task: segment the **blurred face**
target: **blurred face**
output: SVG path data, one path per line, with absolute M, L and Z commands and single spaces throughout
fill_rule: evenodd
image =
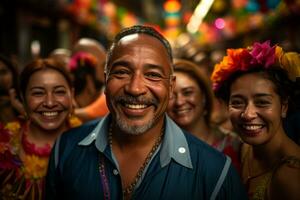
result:
M 271 140 L 271 138 L 279 132 L 283 130 L 281 117 L 287 110 L 287 106 L 282 104 L 279 96 L 275 92 L 273 83 L 269 80 L 256 73 L 244 75 L 235 80 L 231 86 L 230 92 L 229 109 L 229 114 L 234 127 L 237 132 L 245 142 L 251 145 L 258 145 L 263 144 Z
M 224 123 L 225 121 L 229 119 L 228 109 L 227 106 L 227 102 L 223 101 L 222 99 L 214 98 L 213 104 L 214 102 L 213 109 L 211 117 L 212 122 L 219 125 L 220 124 Z
M 73 95 L 69 86 L 66 80 L 62 74 L 55 70 L 49 69 L 37 71 L 31 77 L 28 83 L 25 94 L 25 105 L 28 116 L 31 121 L 31 126 L 41 130 L 53 131 L 58 130 L 64 130 L 68 116 L 72 109 L 72 97 Z
M 11 71 L 8 68 L 1 60 L 0 63 L 0 95 L 8 95 L 8 91 L 13 85 L 13 79 Z
M 108 66 L 108 71 L 106 75 L 106 89 L 105 91 L 109 108 L 119 128 L 123 131 L 129 134 L 141 134 L 158 125 L 162 125 L 170 94 L 172 94 L 174 79 L 171 75 L 171 64 L 166 50 L 161 42 L 157 39 L 144 34 L 132 34 L 121 39 L 116 46 L 114 50 Z
M 199 121 L 204 119 L 204 107 L 205 97 L 197 83 L 193 78 L 186 74 L 181 72 L 175 72 L 176 80 L 176 85 L 173 94 L 173 98 L 169 100 L 168 112 L 169 116 L 180 126 L 185 127 L 191 126 Z

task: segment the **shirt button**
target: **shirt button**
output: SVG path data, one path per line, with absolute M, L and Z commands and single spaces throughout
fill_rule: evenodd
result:
M 178 152 L 183 154 L 184 152 L 185 154 L 186 150 L 184 147 L 179 147 L 178 150 Z
M 119 173 L 117 169 L 114 169 L 113 172 L 114 175 L 118 175 Z
M 91 135 L 92 138 L 95 138 L 96 136 L 95 132 L 94 134 L 93 132 Z

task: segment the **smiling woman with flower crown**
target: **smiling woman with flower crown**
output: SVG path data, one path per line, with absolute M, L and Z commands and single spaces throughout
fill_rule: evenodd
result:
M 221 62 L 216 65 L 211 78 L 213 82 L 214 91 L 218 97 L 222 98 L 228 102 L 230 118 L 236 131 L 244 142 L 242 153 L 242 179 L 248 190 L 249 199 L 288 199 L 290 200 L 299 199 L 300 193 L 300 147 L 286 136 L 283 126 L 283 119 L 289 114 L 289 110 L 293 109 L 291 96 L 293 92 L 295 69 L 291 68 L 287 68 L 282 61 L 285 55 L 282 49 L 278 46 L 270 46 L 270 42 L 268 41 L 261 44 L 256 42 L 251 48 L 231 49 L 227 50 L 227 54 Z M 293 66 L 296 68 L 300 66 Z
M 49 156 L 55 139 L 64 131 L 81 123 L 69 117 L 72 111 L 73 91 L 71 81 L 63 66 L 50 59 L 38 59 L 27 65 L 21 74 L 20 83 L 20 89 L 24 107 L 26 111 L 26 119 L 12 122 L 4 125 L 0 124 L 0 193 L 1 199 L 43 199 L 43 195 L 44 180 L 47 169 Z

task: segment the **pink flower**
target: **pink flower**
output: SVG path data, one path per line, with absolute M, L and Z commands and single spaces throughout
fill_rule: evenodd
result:
M 247 71 L 255 67 L 260 67 L 264 69 L 267 69 L 276 63 L 279 59 L 279 58 L 283 53 L 282 49 L 277 47 L 276 45 L 271 47 L 270 45 L 270 41 L 267 41 L 263 43 L 254 43 L 250 48 L 230 49 L 227 50 L 227 54 L 220 63 L 216 64 L 213 72 L 211 78 L 213 86 L 213 91 L 218 91 L 222 84 L 234 73 L 238 71 Z
M 69 62 L 69 67 L 70 71 L 75 71 L 78 67 L 91 66 L 93 67 L 97 65 L 97 58 L 93 55 L 89 53 L 85 52 L 76 52 L 71 58 Z
M 250 63 L 252 65 L 258 65 L 256 64 L 262 65 L 266 68 L 267 68 L 273 64 L 275 63 L 275 50 L 276 46 L 271 47 L 270 45 L 270 41 L 269 40 L 265 42 L 261 44 L 262 43 L 257 43 L 257 42 L 253 44 L 252 50 L 250 53 L 252 56 L 253 57 Z

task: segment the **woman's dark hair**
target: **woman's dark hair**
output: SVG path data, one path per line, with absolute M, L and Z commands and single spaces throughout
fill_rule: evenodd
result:
M 69 74 L 66 70 L 64 65 L 60 62 L 59 62 L 54 59 L 50 58 L 45 58 L 47 59 L 37 59 L 33 61 L 25 66 L 21 73 L 20 80 L 20 94 L 23 96 L 25 96 L 26 89 L 28 84 L 31 77 L 34 73 L 42 70 L 51 69 L 56 71 L 63 75 L 63 76 L 66 80 L 70 88 L 74 87 L 73 86 L 72 81 Z
M 194 63 L 187 60 L 181 59 L 175 59 L 174 62 L 174 72 L 179 72 L 183 73 L 187 75 L 196 81 L 199 87 L 204 94 L 205 98 L 205 103 L 204 107 L 207 112 L 204 118 L 207 124 L 210 125 L 211 117 L 213 106 L 213 93 L 211 87 L 210 81 L 209 81 L 208 77 L 206 77 L 205 73 L 201 71 L 199 67 Z
M 12 74 L 13 83 L 12 88 L 14 88 L 17 92 L 18 90 L 18 75 L 19 75 L 17 70 L 17 66 L 14 65 L 12 61 L 5 56 L 0 54 L 0 61 L 4 63 Z
M 215 94 L 216 94 L 217 97 L 221 98 L 227 102 L 228 103 L 229 102 L 230 92 L 230 88 L 232 84 L 235 80 L 243 75 L 253 73 L 257 73 L 261 75 L 263 77 L 273 82 L 275 91 L 279 96 L 281 100 L 281 102 L 286 102 L 286 100 L 289 104 L 289 110 L 293 108 L 295 104 L 290 97 L 293 96 L 295 85 L 288 77 L 287 71 L 282 68 L 278 66 L 274 66 L 267 68 L 269 69 L 264 68 L 261 66 L 256 66 L 247 71 L 238 71 L 232 74 L 222 85 Z

